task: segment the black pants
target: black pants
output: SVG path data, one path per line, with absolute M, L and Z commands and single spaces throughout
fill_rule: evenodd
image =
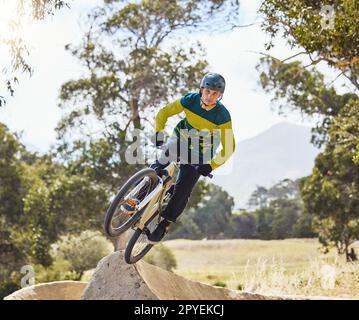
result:
M 185 208 L 187 204 L 192 191 L 195 185 L 199 179 L 200 175 L 194 167 L 188 164 L 180 164 L 179 173 L 177 177 L 174 189 L 174 192 L 167 206 L 160 216 L 170 221 L 175 222 L 178 217 L 182 213 Z M 150 167 L 154 169 L 162 169 L 168 165 L 166 164 L 160 164 L 158 160 L 152 163 Z

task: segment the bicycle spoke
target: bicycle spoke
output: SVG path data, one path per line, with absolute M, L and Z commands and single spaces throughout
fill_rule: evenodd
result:
M 148 244 L 147 240 L 147 236 L 143 233 L 139 238 L 135 245 L 133 249 L 133 256 L 135 257 L 141 253 L 146 247 Z
M 115 213 L 112 219 L 111 224 L 112 228 L 115 229 L 119 228 L 119 226 L 120 226 L 127 221 L 130 216 L 126 213 L 121 210 L 121 206 L 124 202 L 125 201 L 121 201 L 118 205 L 116 209 Z

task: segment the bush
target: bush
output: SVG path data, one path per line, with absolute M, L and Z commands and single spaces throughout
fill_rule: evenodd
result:
M 159 245 L 154 247 L 144 258 L 145 261 L 149 263 L 157 266 L 169 271 L 171 271 L 177 267 L 177 263 L 174 255 L 170 249 L 166 247 L 162 244 Z
M 0 299 L 2 299 L 7 296 L 16 291 L 20 289 L 20 288 L 19 284 L 12 282 L 9 281 L 5 283 L 0 283 Z
M 213 283 L 213 286 L 226 287 L 227 286 L 226 283 L 225 283 L 221 281 L 216 281 L 218 282 Z
M 45 267 L 39 264 L 35 265 L 34 270 L 35 268 L 35 283 L 43 283 L 55 281 L 70 280 L 78 280 L 79 275 L 75 271 L 71 271 L 71 266 L 70 262 L 65 260 L 61 258 L 57 258 L 50 267 Z
M 59 241 L 52 245 L 51 254 L 54 260 L 53 266 L 46 271 L 55 278 L 59 276 L 61 277 L 70 278 L 74 280 L 80 280 L 84 272 L 89 269 L 96 267 L 99 260 L 105 256 L 111 253 L 111 243 L 98 231 L 92 231 L 88 230 L 83 232 L 77 236 L 72 235 L 62 236 Z

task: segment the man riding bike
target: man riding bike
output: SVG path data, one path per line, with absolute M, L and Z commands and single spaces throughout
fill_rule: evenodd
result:
M 167 148 L 151 166 L 160 175 L 171 159 L 174 150 L 175 158 L 180 159 L 180 169 L 175 183 L 173 195 L 161 215 L 164 219 L 159 223 L 157 227 L 148 237 L 149 242 L 153 244 L 159 243 L 166 233 L 170 224 L 176 221 L 185 208 L 194 187 L 201 175 L 206 176 L 213 170 L 225 163 L 235 150 L 235 146 L 230 113 L 220 101 L 225 91 L 225 80 L 220 74 L 208 73 L 202 79 L 199 92 L 189 93 L 160 109 L 156 116 L 154 142 L 158 148 L 163 144 L 163 131 L 168 118 L 185 111 L 186 117 L 177 124 L 167 144 Z M 215 154 L 219 144 L 223 144 L 221 151 Z

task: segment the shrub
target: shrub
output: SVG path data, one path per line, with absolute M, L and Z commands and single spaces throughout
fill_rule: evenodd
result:
M 166 247 L 162 244 L 159 245 L 154 247 L 144 258 L 145 261 L 149 263 L 157 266 L 169 271 L 171 271 L 177 267 L 177 263 L 174 255 L 170 249 Z
M 215 281 L 217 282 L 213 283 L 213 286 L 226 287 L 227 286 L 226 283 L 225 283 L 221 281 Z
M 48 270 L 50 273 L 54 271 L 54 276 L 58 277 L 57 266 L 63 266 L 64 277 L 71 277 L 75 280 L 80 280 L 84 272 L 85 271 L 95 267 L 100 259 L 107 255 L 111 252 L 111 243 L 98 231 L 93 231 L 87 230 L 76 236 L 70 235 L 62 236 L 59 241 L 52 246 L 51 255 L 53 257 L 54 261 L 53 267 Z M 66 273 L 66 269 L 70 272 L 71 273 Z M 75 272 L 77 276 L 73 276 Z

